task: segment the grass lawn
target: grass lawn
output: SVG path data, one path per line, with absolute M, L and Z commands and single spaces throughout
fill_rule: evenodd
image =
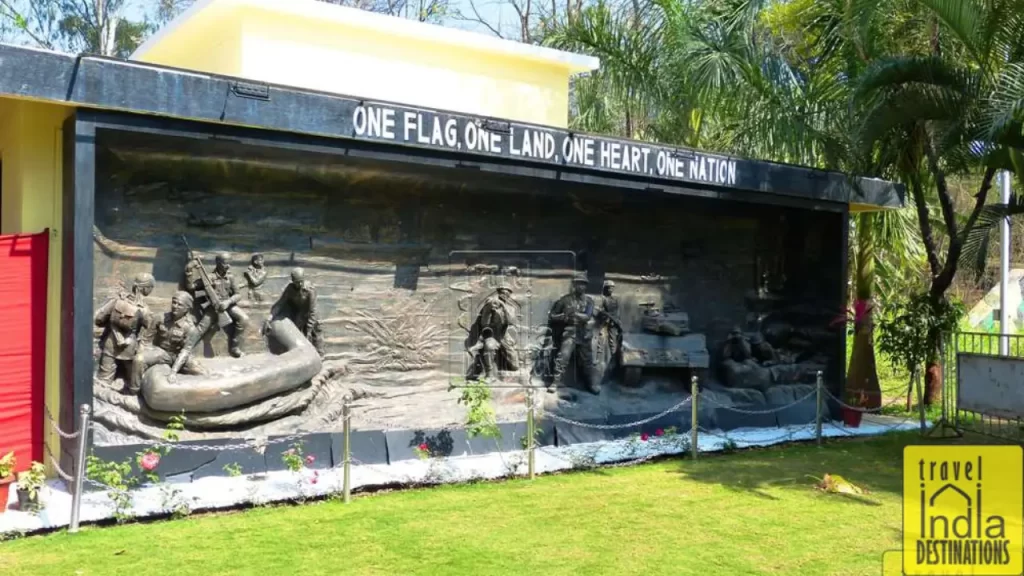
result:
M 77 535 L 58 533 L 0 543 L 0 573 L 7 575 L 66 575 L 359 574 L 558 575 L 562 574 L 727 575 L 880 575 L 882 552 L 900 546 L 902 446 L 922 441 L 914 432 L 877 438 L 831 441 L 823 447 L 800 445 L 711 456 L 695 462 L 679 459 L 638 466 L 548 476 L 535 479 L 422 489 L 355 498 L 350 505 L 332 501 L 103 528 L 86 528 Z M 860 498 L 818 492 L 812 477 L 837 473 L 871 492 Z

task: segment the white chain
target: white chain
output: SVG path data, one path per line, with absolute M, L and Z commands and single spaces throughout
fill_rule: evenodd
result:
M 585 428 L 604 430 L 620 429 L 637 427 L 659 419 L 669 414 L 677 411 L 690 402 L 691 398 L 688 397 L 667 410 L 653 416 L 635 422 L 618 425 L 596 424 L 589 424 L 565 418 L 553 413 L 545 413 L 542 417 L 549 417 L 553 420 L 568 424 Z
M 68 440 L 78 438 L 83 431 L 79 430 L 73 433 L 67 433 L 62 430 L 52 416 L 47 406 L 44 405 L 45 414 L 49 422 L 54 430 L 60 437 Z
M 823 390 L 827 395 L 837 402 L 842 408 L 846 408 L 858 412 L 872 414 L 876 414 L 887 408 L 896 404 L 896 403 L 905 400 L 901 397 L 897 397 L 888 403 L 877 408 L 864 408 L 847 404 L 834 395 L 827 389 L 827 388 Z
M 726 410 L 742 414 L 757 415 L 772 414 L 795 406 L 803 402 L 816 394 L 818 390 L 814 389 L 811 392 L 787 405 L 777 407 L 766 410 L 747 410 L 736 408 L 733 406 L 726 405 L 715 400 L 709 396 L 701 395 L 700 401 L 706 401 L 710 404 Z

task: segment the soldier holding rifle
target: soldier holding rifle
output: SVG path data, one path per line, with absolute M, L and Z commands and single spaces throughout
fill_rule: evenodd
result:
M 224 251 L 215 255 L 215 268 L 212 275 L 208 273 L 200 258 L 196 256 L 189 246 L 186 239 L 181 236 L 188 252 L 189 263 L 186 269 L 189 280 L 195 283 L 191 287 L 201 311 L 201 316 L 192 342 L 185 344 L 190 348 L 209 332 L 219 328 L 224 330 L 228 338 L 229 353 L 237 359 L 244 355 L 240 347 L 240 341 L 248 322 L 248 316 L 237 306 L 242 296 L 234 277 L 230 272 L 230 255 Z

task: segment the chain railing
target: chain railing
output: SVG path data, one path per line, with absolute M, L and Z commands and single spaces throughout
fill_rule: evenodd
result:
M 844 402 L 825 387 L 820 370 L 813 390 L 785 404 L 765 409 L 739 407 L 717 399 L 706 390 L 701 392 L 696 375 L 691 378 L 691 395 L 657 414 L 622 424 L 594 424 L 572 419 L 550 412 L 539 413 L 533 389 L 526 390 L 526 405 L 527 443 L 514 456 L 514 466 L 502 459 L 507 475 L 519 475 L 525 457 L 528 479 L 536 478 L 537 451 L 575 467 L 579 464 L 580 455 L 573 453 L 574 445 L 556 448 L 539 446 L 536 437 L 537 418 L 545 418 L 560 424 L 601 431 L 636 429 L 690 408 L 690 430 L 663 437 L 660 429 L 649 445 L 648 453 L 636 456 L 635 433 L 628 455 L 621 452 L 624 448 L 616 443 L 604 443 L 599 447 L 615 450 L 611 458 L 605 458 L 602 466 L 626 466 L 647 462 L 666 455 L 689 451 L 693 460 L 698 457 L 701 435 L 720 440 L 722 448 L 772 444 L 798 439 L 822 441 L 826 424 L 843 436 L 856 434 L 825 417 L 827 400 L 842 408 L 868 414 L 880 413 L 902 399 L 898 398 L 885 405 L 875 408 L 855 406 Z M 776 436 L 738 442 L 725 431 L 700 426 L 699 407 L 705 403 L 716 410 L 731 412 L 745 416 L 760 416 L 778 413 L 804 404 L 814 396 L 815 418 L 805 424 L 787 426 Z M 77 449 L 71 456 L 74 471 L 67 473 L 48 444 L 44 444 L 49 460 L 60 478 L 71 485 L 72 505 L 69 532 L 78 532 L 84 483 L 110 490 L 117 489 L 86 477 L 89 429 L 92 425 L 89 405 L 81 405 L 77 430 L 69 432 L 62 430 L 47 408 L 45 415 L 50 425 L 63 440 L 77 441 Z M 351 442 L 353 407 L 364 407 L 347 400 L 343 406 L 342 459 L 333 469 L 341 468 L 343 502 L 351 502 L 353 465 L 381 475 L 391 483 L 409 483 L 415 480 L 408 474 L 398 474 L 388 466 L 371 465 L 352 457 Z M 316 432 L 302 432 L 274 438 L 255 437 L 231 444 L 211 444 L 157 440 L 150 444 L 155 449 L 206 452 L 254 450 L 262 454 L 270 445 L 292 443 Z M 892 425 L 884 425 L 883 432 L 888 432 L 905 426 L 912 416 Z M 359 422 L 377 422 L 362 414 Z M 588 465 L 598 466 L 595 452 Z M 434 458 L 429 458 L 432 472 L 435 467 Z

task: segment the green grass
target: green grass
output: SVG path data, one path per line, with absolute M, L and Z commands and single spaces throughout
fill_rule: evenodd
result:
M 718 575 L 857 576 L 881 573 L 882 552 L 899 547 L 902 446 L 922 440 L 914 433 L 900 433 L 877 438 L 827 442 L 826 446 L 800 445 L 705 457 L 696 462 L 677 459 L 639 466 L 545 476 L 538 479 L 464 485 L 388 493 L 356 498 L 349 505 L 333 501 L 104 528 L 88 527 L 75 536 L 61 533 L 0 543 L 0 573 L 7 575 L 90 575 L 337 574 L 567 575 L 571 574 Z M 837 473 L 870 491 L 864 497 L 849 497 L 816 491 L 813 477 Z

